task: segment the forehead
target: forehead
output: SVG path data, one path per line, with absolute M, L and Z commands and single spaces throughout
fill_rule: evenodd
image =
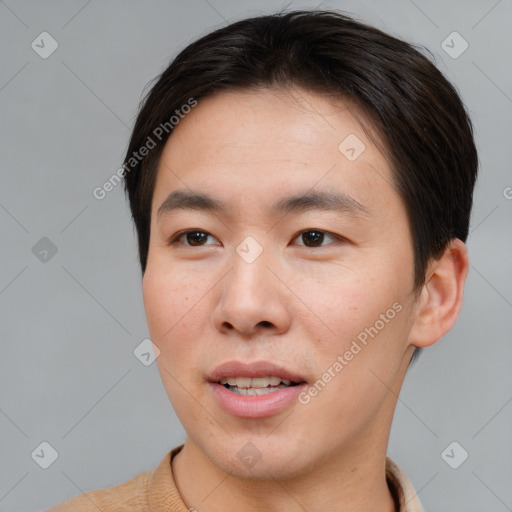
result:
M 329 98 L 298 89 L 280 90 L 261 89 L 254 91 L 225 91 L 199 100 L 198 105 L 180 121 L 166 143 L 159 162 L 153 205 L 155 213 L 171 190 L 185 187 L 213 192 L 229 201 L 237 199 L 235 195 L 250 192 L 252 198 L 264 201 L 285 191 L 298 193 L 314 187 L 326 187 L 340 191 L 363 203 L 373 203 L 372 194 L 380 194 L 382 201 L 391 199 L 382 195 L 382 189 L 388 189 L 388 195 L 394 193 L 391 170 L 388 162 L 372 141 L 381 142 L 368 120 L 347 101 Z M 366 134 L 372 130 L 372 140 Z

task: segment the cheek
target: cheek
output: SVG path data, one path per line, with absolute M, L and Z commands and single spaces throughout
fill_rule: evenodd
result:
M 161 342 L 167 330 L 171 328 L 173 324 L 173 317 L 176 312 L 175 306 L 177 302 L 176 297 L 176 288 L 170 288 L 170 275 L 164 274 L 154 269 L 154 265 L 148 264 L 142 283 L 143 300 L 149 331 L 154 342 Z
M 309 331 L 309 338 L 315 342 L 315 358 L 318 370 L 323 373 L 329 370 L 337 375 L 331 389 L 339 391 L 350 404 L 349 396 L 360 396 L 363 390 L 370 392 L 376 378 L 369 370 L 370 367 L 379 375 L 393 374 L 396 370 L 396 363 L 400 361 L 407 329 L 407 306 L 404 295 L 409 283 L 399 283 L 399 273 L 395 271 L 394 264 L 386 266 L 367 265 L 360 271 L 332 272 L 329 279 L 323 279 L 321 284 L 315 284 L 307 280 L 301 282 L 297 295 L 308 298 L 307 303 L 316 315 L 305 309 L 303 319 L 298 321 Z M 340 363 L 338 356 L 342 358 Z
M 324 343 L 336 349 L 340 349 L 363 329 L 378 320 L 380 314 L 390 308 L 396 299 L 395 290 L 388 282 L 379 281 L 378 276 L 371 276 L 371 270 L 361 271 L 347 271 L 343 269 L 334 268 L 329 276 L 323 276 L 321 282 L 303 279 L 294 286 L 294 292 L 299 297 L 304 297 L 303 318 L 301 323 L 308 328 L 314 328 L 316 332 L 315 339 L 320 343 L 324 338 Z
M 190 286 L 190 281 L 183 273 L 166 271 L 149 264 L 143 277 L 142 290 L 147 322 L 151 340 L 161 350 L 156 362 L 163 384 L 169 398 L 179 416 L 196 414 L 190 403 L 190 395 L 184 390 L 191 390 L 198 384 L 194 381 L 199 377 L 192 370 L 197 367 L 197 362 L 200 357 L 202 329 L 200 323 L 202 319 L 208 318 L 205 308 L 206 301 L 200 299 L 204 292 L 199 285 Z
M 182 271 L 175 271 L 163 270 L 153 265 L 148 264 L 143 280 L 142 286 L 143 298 L 148 328 L 152 340 L 160 349 L 163 354 L 172 352 L 176 354 L 185 348 L 190 353 L 200 340 L 198 334 L 209 318 L 208 307 L 208 297 L 205 297 L 206 284 Z

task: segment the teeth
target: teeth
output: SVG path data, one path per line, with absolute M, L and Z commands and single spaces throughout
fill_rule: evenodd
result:
M 230 378 L 228 384 L 233 386 L 237 386 L 243 388 L 247 388 L 251 387 L 251 380 L 253 379 L 246 377 L 237 377 L 235 378 Z
M 247 389 L 243 388 L 239 388 L 235 386 L 229 388 L 229 391 L 239 395 L 250 396 L 258 396 L 267 394 L 275 392 L 288 386 L 280 385 L 278 387 L 258 388 L 249 388 Z
M 243 377 L 233 377 L 225 378 L 220 380 L 220 384 L 224 385 L 227 384 L 231 386 L 235 386 L 239 388 L 266 388 L 269 386 L 277 386 L 282 383 L 286 386 L 290 386 L 291 381 L 286 379 L 282 379 L 273 375 L 268 377 L 259 377 L 255 378 Z

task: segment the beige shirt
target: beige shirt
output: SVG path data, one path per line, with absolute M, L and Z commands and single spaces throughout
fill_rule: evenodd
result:
M 110 512 L 192 512 L 196 509 L 186 507 L 176 487 L 172 473 L 171 462 L 172 458 L 183 448 L 182 444 L 169 452 L 154 470 L 143 472 L 132 479 L 120 485 L 104 489 L 90 491 L 50 508 L 45 512 Z M 402 512 L 424 512 L 417 496 L 410 482 L 405 474 L 391 459 L 386 458 L 386 477 L 388 485 L 397 505 L 397 511 Z

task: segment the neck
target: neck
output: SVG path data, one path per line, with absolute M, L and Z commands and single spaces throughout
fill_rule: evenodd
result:
M 368 510 L 375 512 L 396 512 L 395 504 L 386 482 L 385 467 L 385 447 L 366 447 L 366 454 L 361 453 L 361 447 L 353 447 L 340 453 L 334 453 L 329 458 L 317 462 L 309 466 L 307 471 L 299 475 L 281 480 L 275 479 L 270 476 L 268 480 L 251 480 L 239 478 L 225 472 L 215 465 L 191 439 L 187 438 L 183 450 L 173 458 L 172 468 L 176 485 L 185 503 L 201 512 L 222 512 L 233 508 L 233 503 L 237 504 L 237 509 L 255 512 L 267 512 L 287 510 L 289 512 L 303 511 L 318 512 L 327 510 L 349 512 Z

